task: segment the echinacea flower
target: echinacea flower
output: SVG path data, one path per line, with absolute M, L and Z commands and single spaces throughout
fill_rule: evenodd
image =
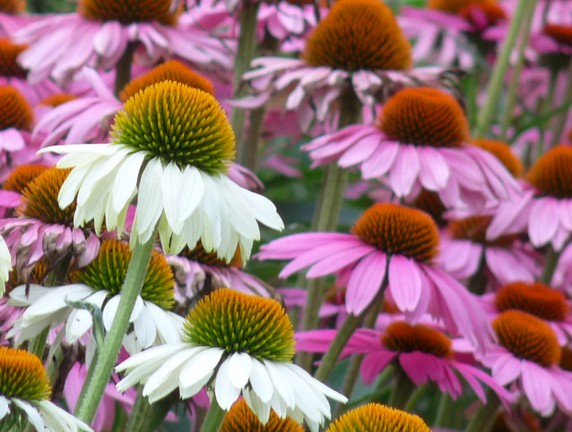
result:
M 151 64 L 162 58 L 174 55 L 184 58 L 196 65 L 206 67 L 214 66 L 225 69 L 231 67 L 232 51 L 227 43 L 211 36 L 201 28 L 190 25 L 181 26 L 177 24 L 182 8 L 182 3 L 174 6 L 170 0 L 79 0 L 76 13 L 46 16 L 18 31 L 13 37 L 17 42 L 29 44 L 29 48 L 20 56 L 20 62 L 29 72 L 30 82 L 38 82 L 51 76 L 58 82 L 65 82 L 71 79 L 76 72 L 84 66 L 91 66 L 106 69 L 114 67 L 131 45 L 140 46 L 144 58 Z
M 387 282 L 386 295 L 390 295 L 397 307 L 411 318 L 418 318 L 427 312 L 443 320 L 452 333 L 460 333 L 482 349 L 487 345 L 491 330 L 482 310 L 477 304 L 477 299 L 453 278 L 432 264 L 438 252 L 439 236 L 434 222 L 430 216 L 418 210 L 388 203 L 378 203 L 366 210 L 355 223 L 351 234 L 335 233 L 307 233 L 288 236 L 263 245 L 257 257 L 262 260 L 273 259 L 293 259 L 280 273 L 280 277 L 286 277 L 308 266 L 307 278 L 315 278 L 333 274 L 337 276 L 337 286 L 346 287 L 346 308 L 348 312 L 356 315 L 364 311 Z
M 492 285 L 496 286 L 519 280 L 533 282 L 541 273 L 540 256 L 530 246 L 523 242 L 515 235 L 503 235 L 487 241 L 486 233 L 492 218 L 491 216 L 471 216 L 450 221 L 447 229 L 442 237 L 442 246 L 438 260 L 441 266 L 450 274 L 458 279 L 465 280 L 481 272 Z
M 364 179 L 379 178 L 396 196 L 414 198 L 423 188 L 437 193 L 447 207 L 479 207 L 496 200 L 505 199 L 519 191 L 519 186 L 502 164 L 491 154 L 470 143 L 468 120 L 458 102 L 449 94 L 441 90 L 424 87 L 402 89 L 390 98 L 383 107 L 375 125 L 352 125 L 332 134 L 326 134 L 306 144 L 303 149 L 308 151 L 314 166 L 335 162 L 342 168 L 358 166 Z
M 23 149 L 29 141 L 29 134 L 33 126 L 34 119 L 31 105 L 27 101 L 18 90 L 10 86 L 0 86 L 0 99 L 3 101 L 0 113 L 0 149 L 3 154 L 2 159 L 5 159 L 4 152 L 15 152 Z
M 507 31 L 507 13 L 503 4 L 493 0 L 482 1 L 478 0 L 463 0 L 459 1 L 437 0 L 430 0 L 424 8 L 405 7 L 401 9 L 399 21 L 408 37 L 415 39 L 413 54 L 414 60 L 427 62 L 444 66 L 459 66 L 465 69 L 471 68 L 478 64 L 478 58 L 492 53 L 496 43 L 503 40 Z
M 513 400 L 508 391 L 497 384 L 495 380 L 481 370 L 455 357 L 455 343 L 440 328 L 423 324 L 411 324 L 405 321 L 393 320 L 383 331 L 370 329 L 358 329 L 354 334 L 342 352 L 343 357 L 355 354 L 363 354 L 364 358 L 361 367 L 361 373 L 365 384 L 371 384 L 391 362 L 395 362 L 401 372 L 417 387 L 433 381 L 440 390 L 455 399 L 463 394 L 463 386 L 459 377 L 463 378 L 483 403 L 487 403 L 483 385 L 495 392 L 504 404 Z M 318 352 L 326 352 L 336 334 L 336 330 L 316 330 L 296 334 L 297 349 L 301 351 Z
M 139 383 L 143 384 L 142 393 L 152 404 L 178 388 L 182 399 L 192 398 L 204 385 L 213 390 L 213 397 L 221 408 L 228 411 L 241 395 L 263 424 L 268 421 L 271 408 L 280 419 L 289 416 L 299 422 L 305 421 L 314 432 L 330 417 L 330 409 L 326 396 L 342 403 L 348 402 L 346 397 L 332 390 L 292 363 L 295 342 L 292 324 L 283 308 L 277 301 L 240 293 L 227 289 L 219 289 L 203 299 L 193 308 L 187 317 L 180 343 L 155 347 L 134 356 L 118 365 L 115 371 L 126 372 L 125 378 L 116 385 L 121 392 Z
M 223 422 L 219 428 L 219 432 L 238 432 L 242 431 L 255 432 L 304 432 L 304 427 L 294 420 L 288 417 L 283 418 L 279 418 L 274 411 L 271 410 L 270 415 L 266 423 L 264 425 L 251 409 L 245 400 L 241 399 L 234 404 L 225 416 Z
M 495 293 L 486 294 L 481 297 L 485 310 L 494 317 L 507 310 L 519 310 L 535 316 L 545 321 L 551 326 L 557 337 L 560 344 L 564 345 L 572 339 L 572 313 L 571 304 L 563 293 L 539 282 L 529 283 L 519 281 L 505 284 Z
M 107 138 L 111 127 L 111 121 L 113 117 L 123 106 L 128 99 L 147 86 L 168 80 L 181 83 L 214 94 L 214 86 L 209 80 L 177 60 L 169 60 L 128 82 L 121 90 L 117 98 L 95 70 L 86 67 L 82 71 L 82 76 L 93 88 L 96 94 L 70 100 L 66 103 L 58 105 L 48 113 L 44 115 L 34 128 L 32 139 L 41 140 L 41 147 L 58 144 L 62 138 L 65 144 L 84 142 L 101 142 Z
M 557 405 L 568 413 L 572 408 L 572 373 L 561 369 L 558 365 L 561 357 L 561 350 L 556 335 L 549 325 L 541 319 L 527 313 L 516 310 L 507 310 L 498 316 L 493 322 L 493 326 L 497 335 L 499 343 L 482 356 L 482 361 L 484 365 L 491 368 L 493 378 L 501 385 L 506 385 L 514 382 L 517 389 L 523 393 L 534 410 L 545 417 L 551 415 Z
M 554 23 L 549 23 L 547 22 L 538 34 L 534 34 L 531 38 L 531 45 L 541 54 L 546 55 L 550 54 L 555 55 L 560 55 L 562 59 L 565 59 L 572 54 L 572 24 Z
M 74 224 L 78 226 L 93 220 L 95 231 L 99 231 L 104 220 L 108 230 L 116 229 L 121 233 L 129 204 L 134 197 L 139 198 L 131 233 L 131 244 L 148 242 L 158 227 L 163 249 L 169 254 L 177 254 L 186 245 L 192 249 L 200 239 L 206 251 L 216 250 L 219 256 L 230 261 L 239 245 L 244 261 L 249 256 L 253 241 L 260 237 L 257 220 L 274 229 L 282 230 L 283 224 L 273 204 L 262 196 L 241 188 L 225 175 L 235 152 L 235 137 L 229 122 L 216 100 L 206 92 L 173 81 L 165 81 L 147 87 L 126 101 L 124 109 L 115 116 L 111 144 L 92 144 L 56 146 L 42 150 L 66 155 L 57 163 L 59 168 L 75 167 L 60 190 L 59 199 L 60 206 L 65 208 L 77 198 Z
M 430 432 L 430 428 L 425 423 L 419 416 L 391 407 L 375 403 L 370 403 L 349 411 L 330 424 L 325 432 L 345 432 L 349 430 L 356 432 L 404 431 L 411 432 Z
M 235 290 L 264 297 L 278 297 L 271 286 L 254 276 L 249 274 L 242 270 L 243 264 L 238 248 L 231 262 L 220 259 L 215 252 L 206 252 L 200 241 L 192 250 L 186 247 L 177 256 L 169 255 L 166 258 L 173 270 L 176 282 L 175 293 L 175 300 L 179 306 L 186 307 L 202 295 L 218 288 L 231 287 Z
M 27 307 L 21 318 L 16 322 L 11 333 L 18 340 L 29 340 L 46 328 L 66 324 L 60 329 L 69 343 L 75 343 L 93 327 L 93 319 L 91 311 L 77 307 L 78 301 L 101 309 L 103 324 L 106 330 L 110 329 L 119 304 L 129 261 L 132 254 L 127 244 L 116 240 L 107 240 L 102 242 L 97 258 L 88 265 L 72 273 L 71 278 L 74 284 L 51 287 L 45 287 L 33 284 L 18 287 L 11 291 L 9 305 Z M 177 341 L 183 319 L 177 315 L 168 311 L 174 304 L 174 284 L 173 275 L 165 257 L 157 252 L 153 252 L 141 291 L 130 318 L 134 330 L 124 337 L 124 345 L 127 351 L 136 352 L 153 345 Z
M 51 394 L 51 388 L 48 376 L 39 358 L 27 351 L 8 347 L 0 347 L 0 403 L 0 422 L 2 429 L 7 431 L 24 430 L 28 427 L 32 427 L 39 432 L 47 430 L 54 431 L 66 431 L 75 432 L 79 430 L 92 431 L 89 426 L 49 401 Z
M 429 80 L 438 81 L 438 72 L 434 70 L 410 70 L 412 62 L 410 44 L 397 23 L 389 7 L 377 0 L 344 0 L 335 3 L 326 17 L 319 22 L 306 41 L 301 59 L 270 57 L 255 58 L 251 64 L 254 69 L 246 73 L 243 78 L 254 88 L 256 95 L 232 102 L 237 107 L 254 108 L 276 99 L 282 107 L 286 98 L 285 109 L 299 111 L 302 122 L 301 130 L 308 131 L 314 118 L 321 122 L 337 118 L 340 110 L 340 96 L 344 94 L 355 94 L 361 102 L 371 107 L 376 103 L 378 94 L 392 82 L 407 82 Z
M 539 248 L 549 243 L 557 251 L 562 249 L 572 232 L 572 147 L 559 145 L 546 152 L 532 165 L 526 176 L 527 183 L 525 193 L 521 196 L 515 196 L 506 202 L 501 203 L 495 214 L 487 231 L 487 240 L 491 240 L 505 234 L 527 231 L 532 245 Z
M 34 168 L 28 171 L 28 178 L 20 177 L 19 182 L 29 181 L 22 192 L 21 204 L 16 210 L 16 216 L 0 220 L 0 234 L 4 236 L 12 255 L 15 268 L 21 273 L 25 273 L 44 257 L 51 266 L 65 259 L 78 258 L 78 266 L 85 266 L 97 255 L 100 241 L 91 228 L 74 228 L 73 223 L 75 203 L 62 210 L 58 204 L 58 195 L 71 170 L 61 170 L 54 167 L 45 169 L 39 168 L 41 173 L 35 175 L 38 169 Z M 35 176 L 30 181 L 30 175 Z

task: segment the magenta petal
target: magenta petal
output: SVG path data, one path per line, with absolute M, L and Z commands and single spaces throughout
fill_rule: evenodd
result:
M 515 358 L 512 354 L 506 353 L 498 358 L 498 359 L 494 364 L 492 368 L 492 375 L 495 380 L 501 385 L 505 385 L 512 382 L 520 376 L 522 367 L 522 360 Z
M 401 255 L 391 255 L 389 263 L 389 288 L 393 298 L 397 306 L 400 310 L 409 312 L 414 310 L 419 303 L 422 293 L 422 280 L 419 269 L 413 260 Z
M 547 385 L 551 378 L 545 376 L 551 373 L 540 366 L 528 361 L 522 361 L 522 385 L 525 393 L 533 408 L 543 414 L 548 415 L 552 413 L 555 405 L 555 401 L 551 396 L 551 386 Z
M 388 364 L 392 361 L 397 354 L 396 352 L 388 351 L 377 351 L 366 356 L 363 361 L 361 367 L 361 371 L 364 383 L 369 384 L 373 382 L 376 379 L 380 372 L 384 370 Z
M 373 252 L 358 263 L 353 270 L 348 285 L 346 295 L 346 310 L 350 313 L 357 315 L 363 311 L 370 303 L 379 291 L 385 278 L 386 264 L 386 255 L 380 252 Z
M 529 221 L 529 234 L 531 243 L 537 247 L 542 246 L 550 241 L 554 236 L 558 228 L 558 223 L 554 220 L 557 216 L 558 206 L 557 202 L 551 198 L 546 198 L 536 201 L 532 206 Z

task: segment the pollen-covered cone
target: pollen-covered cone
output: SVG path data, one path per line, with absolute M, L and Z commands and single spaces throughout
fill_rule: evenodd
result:
M 164 81 L 147 87 L 126 101 L 124 109 L 115 116 L 111 144 L 70 145 L 50 147 L 44 150 L 66 155 L 58 163 L 59 168 L 74 168 L 60 191 L 59 200 L 61 208 L 69 205 L 77 195 L 77 208 L 73 222 L 77 227 L 92 220 L 96 230 L 100 230 L 104 220 L 108 230 L 117 229 L 121 234 L 129 204 L 137 195 L 137 207 L 131 233 L 131 244 L 147 242 L 158 228 L 163 248 L 167 253 L 176 254 L 186 245 L 192 249 L 200 239 L 206 251 L 216 250 L 221 259 L 232 260 L 238 245 L 245 260 L 249 257 L 253 241 L 261 238 L 257 221 L 275 229 L 282 230 L 283 224 L 273 204 L 265 198 L 240 187 L 225 175 L 235 153 L 235 137 L 229 122 L 217 101 L 208 93 L 173 81 Z
M 236 292 L 230 289 L 218 289 L 197 303 L 187 317 L 180 343 L 162 345 L 133 356 L 119 365 L 115 370 L 126 373 L 125 378 L 117 384 L 118 391 L 123 391 L 139 383 L 144 383 L 142 394 L 154 403 L 178 389 L 182 399 L 191 398 L 205 386 L 212 391 L 212 396 L 223 410 L 230 410 L 241 394 L 249 407 L 263 424 L 269 422 L 271 410 L 281 419 L 288 416 L 299 422 L 305 421 L 312 431 L 318 431 L 330 414 L 330 408 L 327 397 L 346 404 L 347 398 L 329 388 L 292 362 L 295 344 L 293 327 L 282 305 L 275 300 L 263 298 Z

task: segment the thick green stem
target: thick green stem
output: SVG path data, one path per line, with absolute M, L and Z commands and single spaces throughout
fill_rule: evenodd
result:
M 347 172 L 334 162 L 326 167 L 318 197 L 312 228 L 313 231 L 333 231 L 337 228 L 340 212 L 343 202 L 343 196 L 347 179 Z M 327 288 L 325 286 L 323 279 L 307 281 L 307 296 L 302 323 L 302 330 L 306 331 L 316 328 L 319 320 L 318 314 Z M 361 118 L 361 104 L 352 89 L 348 89 L 342 95 L 340 104 L 341 108 L 339 124 L 339 128 L 356 123 Z M 310 370 L 312 354 L 308 353 L 300 353 L 295 362 L 306 370 Z
M 135 52 L 137 47 L 137 43 L 129 42 L 126 47 L 125 51 L 119 60 L 115 67 L 115 72 L 114 93 L 117 97 L 124 87 L 131 79 L 131 69 Z
M 256 172 L 261 148 L 260 147 L 260 135 L 262 130 L 264 117 L 266 111 L 264 107 L 258 108 L 250 112 L 250 119 L 248 131 L 246 138 L 241 161 L 244 166 L 252 171 Z
M 28 349 L 29 352 L 37 356 L 42 361 L 45 350 L 46 343 L 50 327 L 47 327 L 43 330 L 35 337 L 29 342 Z
M 550 285 L 560 257 L 560 253 L 555 251 L 553 247 L 550 245 L 547 246 L 547 250 L 545 258 L 545 262 L 543 270 L 540 281 L 546 285 Z
M 142 395 L 142 386 L 140 386 L 138 392 L 136 400 L 128 421 L 127 428 L 123 430 L 130 432 L 151 432 L 157 429 L 169 411 L 171 404 L 169 398 L 165 398 L 153 404 L 150 404 L 147 398 Z
M 531 29 L 531 24 L 534 14 L 535 6 L 534 2 L 528 2 L 526 6 L 525 14 L 523 18 L 523 25 L 521 31 L 519 44 L 518 54 L 511 78 L 505 103 L 504 114 L 501 121 L 501 132 L 500 136 L 501 140 L 506 140 L 508 131 L 510 127 L 513 117 L 513 109 L 517 100 L 520 83 L 519 79 L 521 74 L 525 58 L 525 52 L 527 47 Z
M 242 80 L 242 76 L 250 67 L 251 62 L 254 58 L 258 47 L 256 35 L 257 25 L 257 18 L 260 1 L 245 1 L 241 3 L 239 15 L 240 31 L 238 42 L 237 54 L 234 66 L 234 98 L 238 98 L 246 95 L 246 88 Z M 242 155 L 242 149 L 243 135 L 246 118 L 246 111 L 235 107 L 232 111 L 231 122 L 235 135 L 238 155 Z
M 88 389 L 84 392 L 84 397 L 79 400 L 75 411 L 77 417 L 87 423 L 92 421 L 113 371 L 123 340 L 129 326 L 129 319 L 144 281 L 151 255 L 155 242 L 155 234 L 154 232 L 145 244 L 137 244 L 128 267 L 126 278 L 121 293 L 121 298 L 110 330 L 106 337 L 105 342 L 100 352 L 91 379 L 83 384 Z
M 221 408 L 216 400 L 216 397 L 212 397 L 211 405 L 201 429 L 202 432 L 211 432 L 218 431 L 220 426 L 224 419 L 226 412 Z
M 528 3 L 535 5 L 538 0 L 519 0 L 510 24 L 509 30 L 498 59 L 497 59 L 487 91 L 487 96 L 485 105 L 482 109 L 478 118 L 477 125 L 473 138 L 483 138 L 487 134 L 500 100 L 503 84 L 510 60 L 510 57 L 519 33 Z
M 403 410 L 409 412 L 413 412 L 419 402 L 427 393 L 432 386 L 428 384 L 426 384 L 418 387 L 411 395 L 404 407 Z
M 552 137 L 550 145 L 551 148 L 559 144 L 563 134 L 565 125 L 569 115 L 569 111 L 564 111 L 557 116 L 555 120 L 555 124 L 552 132 Z M 572 60 L 570 60 L 569 65 L 567 76 L 567 83 L 564 92 L 563 103 L 567 102 L 568 100 L 572 99 Z
M 395 384 L 388 403 L 391 406 L 399 409 L 403 409 L 415 391 L 416 386 L 402 370 L 398 369 L 395 378 Z
M 436 427 L 444 427 L 449 426 L 449 421 L 451 416 L 453 400 L 447 393 L 443 393 L 440 398 L 436 417 L 433 426 Z
M 480 407 L 465 430 L 465 432 L 489 432 L 496 421 L 497 414 L 500 406 L 500 400 L 493 392 L 489 392 L 487 396 L 487 404 Z
M 371 303 L 359 315 L 348 314 L 341 326 L 337 331 L 336 335 L 328 350 L 322 358 L 321 362 L 314 375 L 316 379 L 326 382 L 342 351 L 353 334 L 356 330 L 370 313 L 378 314 L 383 297 L 386 284 L 385 280 L 378 293 Z

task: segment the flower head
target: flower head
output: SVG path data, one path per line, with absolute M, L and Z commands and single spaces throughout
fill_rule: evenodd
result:
M 473 139 L 472 144 L 494 155 L 505 167 L 512 175 L 513 177 L 518 178 L 523 174 L 524 168 L 522 162 L 515 154 L 511 148 L 506 142 L 502 141 L 486 139 Z
M 482 314 L 474 308 L 475 299 L 464 287 L 433 265 L 432 261 L 438 252 L 439 240 L 437 228 L 431 217 L 419 210 L 388 203 L 378 203 L 366 210 L 356 222 L 351 234 L 333 233 L 311 233 L 294 235 L 279 239 L 261 247 L 261 252 L 256 256 L 260 259 L 294 259 L 279 273 L 282 278 L 309 266 L 307 277 L 312 278 L 333 274 L 337 276 L 337 286 L 347 287 L 345 305 L 348 312 L 356 315 L 362 312 L 387 285 L 384 296 L 391 296 L 397 308 L 416 320 L 427 311 L 444 320 L 452 331 L 461 333 L 477 346 L 484 347 L 491 331 Z
M 386 431 L 428 432 L 431 430 L 419 416 L 387 406 L 374 403 L 370 403 L 354 409 L 344 414 L 333 422 L 325 432 L 342 432 L 350 430 L 357 432 Z
M 125 0 L 121 1 L 111 0 L 80 0 L 78 4 L 78 13 L 85 18 L 89 20 L 100 21 L 117 21 L 125 25 L 135 23 L 157 21 L 165 25 L 170 26 L 174 24 L 182 8 L 182 4 L 177 8 L 172 8 L 172 0 Z
M 92 431 L 89 427 L 49 401 L 51 390 L 49 379 L 40 359 L 34 355 L 24 350 L 0 346 L 0 421 L 7 430 L 24 430 L 29 425 L 39 432 L 46 430 L 83 430 Z
M 306 144 L 303 149 L 308 151 L 314 166 L 335 162 L 342 168 L 358 166 L 364 179 L 377 178 L 385 184 L 398 196 L 412 200 L 424 189 L 438 193 L 440 199 L 447 207 L 462 208 L 478 208 L 495 203 L 519 192 L 519 186 L 501 162 L 489 152 L 485 151 L 470 143 L 468 120 L 457 100 L 450 94 L 436 88 L 419 87 L 402 89 L 389 98 L 380 111 L 376 122 L 371 125 L 354 125 L 320 137 Z
M 256 220 L 276 229 L 282 229 L 283 224 L 271 202 L 259 195 L 241 188 L 225 176 L 235 150 L 234 133 L 224 113 L 212 95 L 179 83 L 164 81 L 147 87 L 125 102 L 125 109 L 115 116 L 111 144 L 72 145 L 52 147 L 44 150 L 67 154 L 57 163 L 60 168 L 75 167 L 59 193 L 59 206 L 66 207 L 77 197 L 78 206 L 73 220 L 76 227 L 94 219 L 94 227 L 98 232 L 104 219 L 108 229 L 122 230 L 128 207 L 134 195 L 139 198 L 131 233 L 131 244 L 148 242 L 158 226 L 163 249 L 170 253 L 178 253 L 186 245 L 192 249 L 200 239 L 207 252 L 215 250 L 222 259 L 230 260 L 239 246 L 244 260 L 248 257 L 253 243 L 260 235 Z
M 217 403 L 225 410 L 229 410 L 242 393 L 246 402 L 263 424 L 269 420 L 271 408 L 280 419 L 289 416 L 300 422 L 305 420 L 312 430 L 316 431 L 330 412 L 326 396 L 345 403 L 347 398 L 331 390 L 298 367 L 291 363 L 294 353 L 293 327 L 281 305 L 274 300 L 255 297 L 226 289 L 219 289 L 200 301 L 187 317 L 181 343 L 154 348 L 132 357 L 118 366 L 115 370 L 127 372 L 126 377 L 116 386 L 122 391 L 140 382 L 144 383 L 143 394 L 148 397 L 151 403 L 166 396 L 178 387 L 182 399 L 190 398 L 206 385 L 213 389 Z
M 2 38 L 0 41 L 0 76 L 9 77 L 14 77 L 26 80 L 27 72 L 17 62 L 17 57 L 28 47 L 25 45 L 15 44 L 7 38 Z
M 16 217 L 0 220 L 0 231 L 8 241 L 8 245 L 12 253 L 15 265 L 19 272 L 24 273 L 31 268 L 44 256 L 51 267 L 65 257 L 77 257 L 79 266 L 87 265 L 97 254 L 100 241 L 89 228 L 83 229 L 73 228 L 74 213 L 76 208 L 75 202 L 63 209 L 58 205 L 58 195 L 63 185 L 70 173 L 70 169 L 60 170 L 54 167 L 50 168 L 41 167 L 18 170 L 22 175 L 11 177 L 8 183 L 17 188 L 19 182 L 23 188 L 20 205 L 16 210 Z
M 493 326 L 498 338 L 499 345 L 493 348 L 483 356 L 482 360 L 485 365 L 492 368 L 493 377 L 501 386 L 515 381 L 526 396 L 534 410 L 545 416 L 549 415 L 554 411 L 556 404 L 568 412 L 572 407 L 572 402 L 569 397 L 572 387 L 572 373 L 563 370 L 558 366 L 563 352 L 555 334 L 550 325 L 538 317 L 519 310 L 506 310 L 493 320 Z
M 307 40 L 303 56 L 309 65 L 315 67 L 325 66 L 334 69 L 340 69 L 348 71 L 365 70 L 405 70 L 410 68 L 412 62 L 411 55 L 411 45 L 399 27 L 389 7 L 381 2 L 373 0 L 343 0 L 335 3 L 326 17 L 320 21 Z
M 0 11 L 7 14 L 16 14 L 24 12 L 26 8 L 26 0 L 0 0 Z
M 0 112 L 0 130 L 4 130 L 12 128 L 24 131 L 30 131 L 33 123 L 33 112 L 31 106 L 23 96 L 14 88 L 10 86 L 2 86 L 0 89 L 0 97 L 3 102 Z
M 264 425 L 250 408 L 243 398 L 235 403 L 225 416 L 219 432 L 238 432 L 242 431 L 257 432 L 303 432 L 304 428 L 299 423 L 288 417 L 283 418 L 279 418 L 274 411 L 271 411 L 267 422 Z
M 27 307 L 21 318 L 14 326 L 13 334 L 20 340 L 28 340 L 47 327 L 56 327 L 62 323 L 67 323 L 62 329 L 69 343 L 74 343 L 90 330 L 93 324 L 92 314 L 87 309 L 77 309 L 73 302 L 84 302 L 102 310 L 103 324 L 106 330 L 110 328 L 120 300 L 123 286 L 132 252 L 127 244 L 114 240 L 104 240 L 96 258 L 87 266 L 71 273 L 72 284 L 46 288 L 38 285 L 21 286 L 11 291 L 9 304 L 22 307 Z M 174 284 L 173 275 L 165 257 L 157 252 L 153 252 L 141 291 L 138 297 L 129 321 L 133 323 L 133 331 L 126 336 L 124 342 L 125 348 L 130 352 L 135 352 L 153 345 L 178 340 L 182 319 L 177 315 L 168 311 L 174 304 L 173 291 Z

